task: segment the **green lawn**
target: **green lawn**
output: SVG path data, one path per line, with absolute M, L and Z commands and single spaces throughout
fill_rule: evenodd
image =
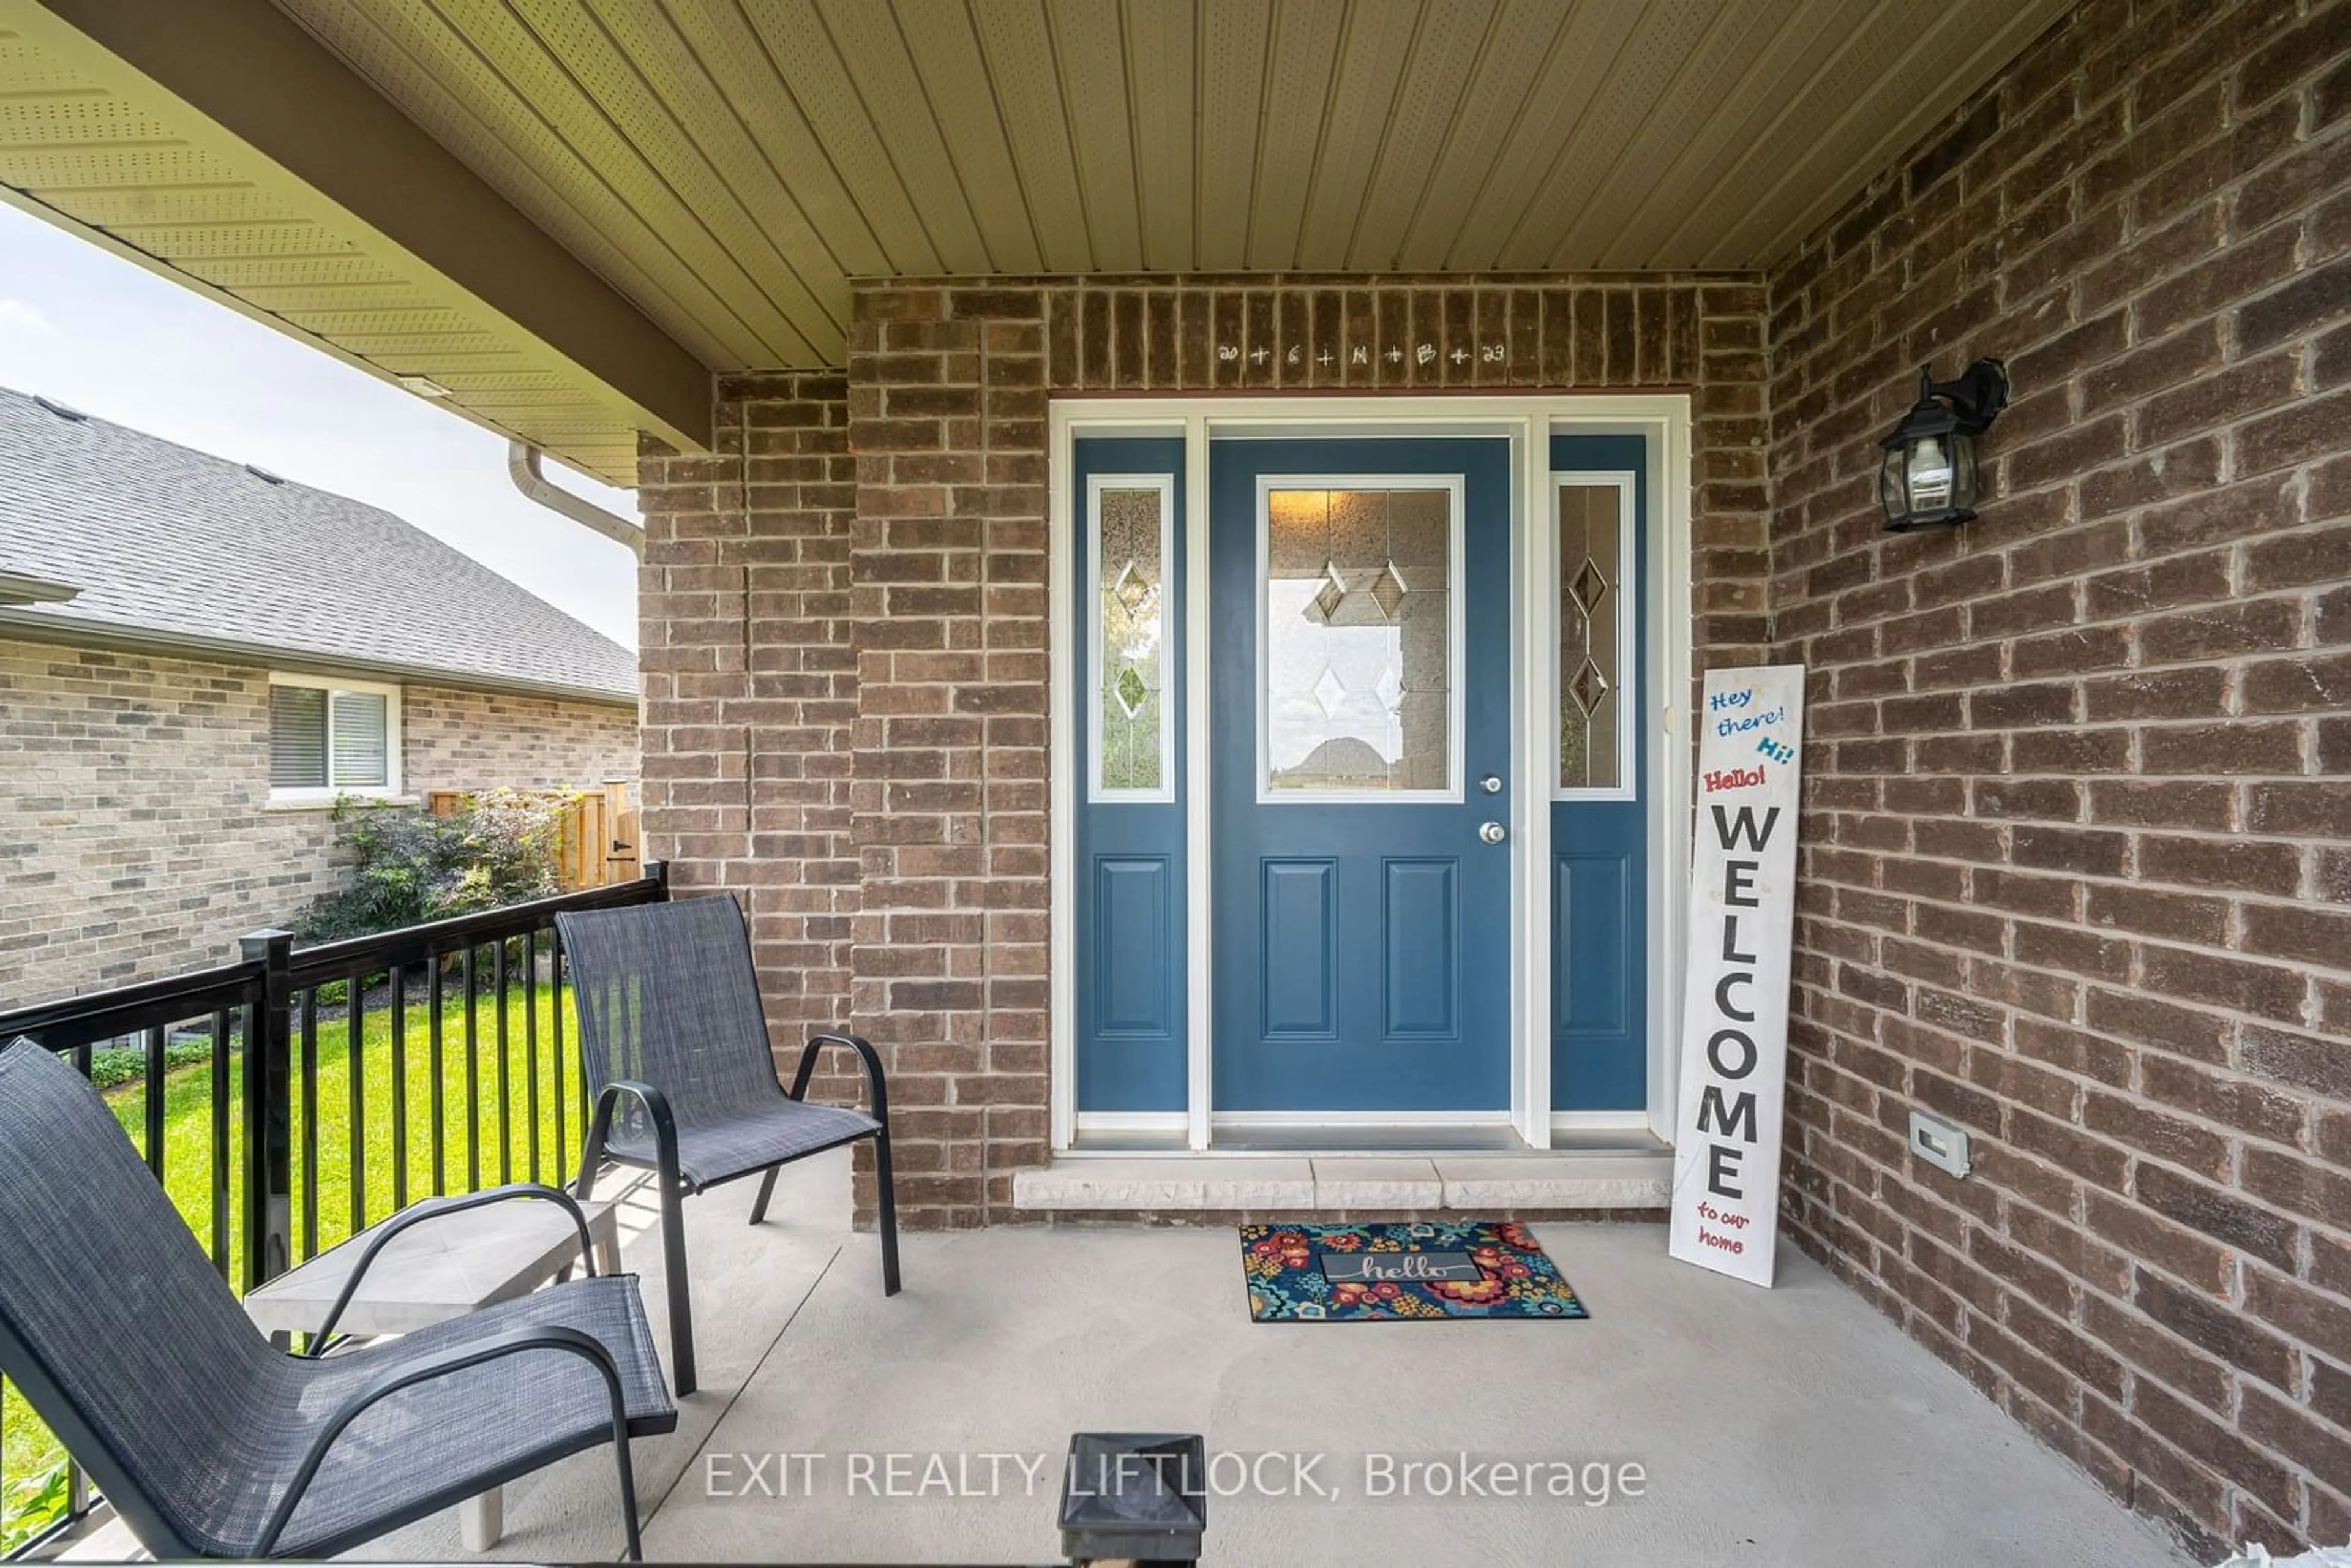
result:
M 565 1149 L 558 1149 L 553 1040 L 555 994 L 543 984 L 527 998 L 518 986 L 507 1006 L 506 1092 L 498 1082 L 498 1002 L 486 997 L 475 1007 L 476 1050 L 474 1085 L 469 1087 L 463 994 L 444 998 L 441 1076 L 444 1087 L 442 1191 L 463 1192 L 508 1180 L 531 1179 L 532 1075 L 526 1025 L 537 1028 L 537 1179 L 559 1180 L 571 1172 L 584 1128 L 580 1115 L 577 1040 L 569 998 L 563 998 Z M 395 1208 L 392 1031 L 387 1009 L 379 1001 L 364 1012 L 355 1051 L 346 1019 L 319 1019 L 317 1031 L 317 1245 L 321 1249 L 352 1233 L 352 1067 L 358 1063 L 366 1219 L 379 1219 Z M 208 1253 L 213 1249 L 213 1067 L 208 1062 L 172 1071 L 164 1080 L 164 1186 Z M 0 1550 L 49 1510 L 32 1496 L 33 1485 L 57 1462 L 57 1443 L 11 1386 L 0 1396 Z M 413 997 L 402 1030 L 405 1198 L 412 1203 L 434 1193 L 429 1006 Z M 242 1131 L 238 1124 L 241 1061 L 230 1061 L 228 1250 L 232 1283 L 242 1286 Z M 304 1046 L 298 1019 L 294 1047 L 293 1256 L 304 1257 L 304 1217 L 313 1211 L 304 1173 L 305 1109 L 300 1087 Z M 146 1090 L 134 1085 L 109 1092 L 110 1103 L 134 1145 L 145 1149 Z M 478 1136 L 478 1184 L 469 1166 L 468 1107 Z M 506 1110 L 505 1159 L 501 1161 L 501 1108 Z

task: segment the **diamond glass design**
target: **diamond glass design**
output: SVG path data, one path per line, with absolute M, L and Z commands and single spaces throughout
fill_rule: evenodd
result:
M 1326 562 L 1322 584 L 1311 601 L 1322 622 L 1328 624 L 1336 615 L 1347 594 L 1347 589 L 1334 564 Z
M 1139 713 L 1149 694 L 1146 685 L 1135 668 L 1130 665 L 1122 672 L 1113 685 L 1113 695 L 1127 716 L 1132 719 Z
M 1607 580 L 1594 560 L 1587 557 L 1567 585 L 1567 591 L 1577 605 L 1588 613 L 1592 612 L 1609 591 Z
M 1459 776 L 1459 760 L 1454 750 L 1451 633 L 1456 615 L 1458 520 L 1447 488 L 1268 488 L 1265 498 L 1259 700 L 1267 789 L 1351 797 L 1444 790 Z
M 1335 717 L 1347 695 L 1346 687 L 1334 670 L 1327 665 L 1311 689 L 1311 695 L 1327 720 Z
M 1557 489 L 1559 572 L 1557 675 L 1558 681 L 1558 786 L 1566 789 L 1615 788 L 1624 781 L 1625 662 L 1630 650 L 1624 613 L 1630 606 L 1626 592 L 1623 490 L 1618 485 L 1585 480 L 1562 483 Z
M 1569 682 L 1569 693 L 1586 715 L 1593 713 L 1612 689 L 1607 679 L 1595 664 L 1587 658 Z
M 1094 787 L 1102 798 L 1161 789 L 1165 780 L 1170 717 L 1163 699 L 1163 679 L 1175 649 L 1163 649 L 1162 570 L 1169 552 L 1165 481 L 1145 481 L 1129 485 L 1105 485 L 1094 495 L 1092 598 L 1095 611 L 1093 665 L 1100 686 L 1092 743 L 1098 754 Z
M 1143 575 L 1132 558 L 1124 562 L 1111 589 L 1112 595 L 1131 612 L 1138 611 L 1155 594 L 1155 591 Z

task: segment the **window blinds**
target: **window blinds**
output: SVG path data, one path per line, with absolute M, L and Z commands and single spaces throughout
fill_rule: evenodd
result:
M 270 783 L 274 789 L 323 789 L 328 783 L 327 729 L 327 691 L 314 687 L 277 685 L 270 687 Z
M 384 695 L 338 691 L 331 694 L 331 779 L 336 788 L 381 788 L 388 784 L 388 704 Z

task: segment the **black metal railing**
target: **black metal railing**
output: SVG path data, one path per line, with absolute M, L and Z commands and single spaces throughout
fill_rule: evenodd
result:
M 520 1179 L 565 1181 L 574 1175 L 588 1117 L 555 915 L 666 899 L 666 866 L 653 862 L 643 878 L 392 932 L 298 948 L 290 933 L 266 930 L 242 937 L 235 964 L 0 1014 L 0 1045 L 24 1035 L 61 1054 L 106 1088 L 119 1119 L 231 1287 L 246 1291 L 420 1197 Z M 26 1475 L 23 1451 L 40 1432 L 5 1380 L 0 1380 L 0 1555 L 25 1555 L 88 1512 L 88 1491 L 74 1467 Z M 63 1514 L 29 1536 L 8 1530 L 28 1487 L 64 1497 Z M 60 1505 L 36 1501 L 46 1521 Z

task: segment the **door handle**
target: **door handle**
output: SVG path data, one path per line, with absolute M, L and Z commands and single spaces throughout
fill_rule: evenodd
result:
M 1502 843 L 1507 836 L 1507 830 L 1499 821 L 1489 821 L 1481 824 L 1479 830 L 1479 837 L 1484 842 L 1490 845 Z

